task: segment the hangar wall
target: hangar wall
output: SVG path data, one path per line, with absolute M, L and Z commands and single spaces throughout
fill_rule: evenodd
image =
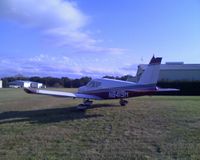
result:
M 29 81 L 16 80 L 12 82 L 9 82 L 9 87 L 12 88 L 26 88 L 24 87 L 28 88 L 30 87 L 33 88 L 40 88 L 44 87 L 42 83 L 40 83 Z
M 200 70 L 161 70 L 159 76 L 159 81 L 200 81 Z
M 178 62 L 178 63 L 173 62 L 169 62 L 165 64 L 161 64 L 160 69 L 159 79 L 158 81 L 166 82 L 181 81 L 189 81 L 187 82 L 196 81 L 200 81 L 200 64 L 186 64 Z M 146 64 L 142 64 L 138 66 L 138 70 L 136 75 L 137 79 L 138 80 L 146 68 L 147 66 Z

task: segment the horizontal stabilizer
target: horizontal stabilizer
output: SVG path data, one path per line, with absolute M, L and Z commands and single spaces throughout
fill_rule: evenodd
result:
M 180 89 L 170 88 L 161 88 L 157 87 L 154 89 L 140 89 L 142 90 L 134 89 L 125 90 L 128 91 L 137 93 L 141 93 L 156 92 L 175 92 L 180 91 Z
M 157 92 L 175 92 L 180 91 L 180 89 L 170 88 L 162 88 L 156 87 Z

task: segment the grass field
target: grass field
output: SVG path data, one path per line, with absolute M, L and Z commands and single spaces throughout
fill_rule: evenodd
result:
M 121 159 L 200 159 L 200 97 L 157 96 L 151 97 L 142 97 L 129 99 L 129 104 L 125 107 L 118 106 L 118 100 L 104 101 L 95 101 L 93 107 L 84 112 L 77 111 L 75 107 L 82 101 L 76 100 L 35 95 L 30 95 L 25 93 L 20 89 L 0 89 L 0 159 L 16 160 L 21 159 L 73 159 L 96 159 L 112 159 L 116 160 Z M 65 89 L 67 91 L 73 91 L 75 90 Z

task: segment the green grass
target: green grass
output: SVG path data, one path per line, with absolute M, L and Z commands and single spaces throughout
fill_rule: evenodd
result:
M 185 159 L 200 159 L 200 97 L 172 96 L 165 96 L 141 97 L 129 99 L 129 104 L 125 107 L 119 107 L 118 100 L 102 101 L 95 101 L 93 107 L 84 112 L 77 111 L 75 107 L 82 101 L 76 100 L 36 95 L 30 95 L 25 93 L 20 89 L 0 89 L 0 159 L 16 160 L 21 159 L 59 159 L 98 159 Z M 68 91 L 74 91 L 76 90 L 62 89 Z

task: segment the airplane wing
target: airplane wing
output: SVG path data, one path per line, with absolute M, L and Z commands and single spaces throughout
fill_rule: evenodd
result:
M 86 94 L 73 93 L 67 92 L 58 91 L 48 90 L 33 89 L 31 88 L 24 88 L 24 91 L 29 94 L 37 94 L 46 95 L 60 97 L 74 98 L 75 100 L 75 98 L 90 99 L 100 100 L 101 99 L 100 97 Z

